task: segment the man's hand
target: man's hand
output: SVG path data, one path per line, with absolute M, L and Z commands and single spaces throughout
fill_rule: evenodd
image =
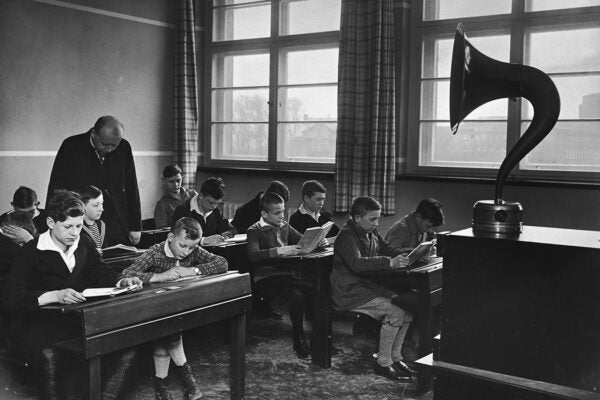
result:
M 202 239 L 202 245 L 208 246 L 212 246 L 220 244 L 224 242 L 225 240 L 223 236 L 218 234 L 214 234 L 216 235 L 209 236 Z
M 71 288 L 67 288 L 62 290 L 56 291 L 56 299 L 58 303 L 65 304 L 73 304 L 80 303 L 86 301 L 86 298 L 80 293 Z
M 128 235 L 129 237 L 130 242 L 134 245 L 136 245 L 140 242 L 141 236 L 141 232 L 139 231 L 130 231 Z
M 403 255 L 399 255 L 393 258 L 392 257 L 390 264 L 390 268 L 395 269 L 403 268 L 407 266 L 409 261 L 408 257 L 407 257 Z
M 285 246 L 281 247 L 277 247 L 277 255 L 280 256 L 284 256 L 295 255 L 300 254 L 301 250 L 302 249 L 298 246 Z
M 3 234 L 13 241 L 19 244 L 23 244 L 33 239 L 33 237 L 28 231 L 23 228 L 17 226 L 11 225 L 7 225 L 2 228 Z
M 134 286 L 138 288 L 138 289 L 142 289 L 143 285 L 143 282 L 137 277 L 131 277 L 129 278 L 125 278 L 121 279 L 118 283 L 118 287 L 130 287 Z

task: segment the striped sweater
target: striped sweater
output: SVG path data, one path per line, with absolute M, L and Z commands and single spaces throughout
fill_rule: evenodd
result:
M 129 267 L 123 270 L 122 277 L 138 277 L 145 283 L 149 283 L 154 274 L 164 272 L 176 266 L 179 261 L 179 266 L 189 268 L 199 268 L 202 274 L 214 274 L 226 272 L 228 269 L 228 264 L 225 258 L 213 254 L 198 246 L 190 255 L 183 259 L 178 260 L 167 256 L 164 249 L 165 241 L 154 245 L 140 257 Z

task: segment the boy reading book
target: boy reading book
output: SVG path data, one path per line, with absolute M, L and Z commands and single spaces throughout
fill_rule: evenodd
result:
M 104 200 L 102 192 L 94 186 L 88 185 L 78 192 L 85 208 L 84 221 L 82 229 L 82 233 L 90 237 L 93 241 L 98 249 L 102 248 L 104 244 L 106 232 L 106 224 L 100 219 L 102 215 L 104 208 L 103 209 Z
M 226 272 L 228 268 L 226 260 L 203 249 L 199 245 L 202 235 L 201 225 L 193 219 L 184 217 L 175 222 L 168 236 L 166 241 L 153 246 L 130 266 L 123 271 L 123 276 L 137 277 L 146 283 L 171 281 L 183 277 L 194 276 L 200 274 L 213 274 Z M 160 340 L 155 343 L 153 356 L 155 368 L 154 387 L 156 400 L 171 400 L 166 381 L 169 370 L 169 365 L 172 358 L 184 386 L 184 396 L 186 400 L 199 399 L 202 395 L 194 378 L 191 367 L 186 358 L 181 335 L 177 334 Z
M 177 207 L 184 204 L 193 197 L 197 195 L 196 191 L 182 186 L 182 176 L 183 172 L 177 164 L 165 166 L 162 176 L 162 180 L 164 193 L 162 197 L 156 204 L 154 212 L 154 222 L 156 228 L 167 227 L 171 227 L 173 220 L 173 213 Z
M 444 222 L 444 216 L 440 202 L 431 198 L 427 198 L 420 201 L 415 211 L 408 214 L 392 225 L 386 236 L 385 240 L 389 243 L 405 252 L 408 252 L 417 247 L 419 243 L 426 241 L 431 241 L 434 237 L 434 233 L 433 228 L 441 226 Z
M 303 200 L 298 210 L 291 215 L 289 221 L 290 225 L 300 232 L 304 234 L 306 229 L 325 225 L 327 223 L 332 221 L 332 214 L 323 210 L 324 204 L 326 197 L 326 188 L 319 182 L 315 180 L 310 180 L 303 183 L 301 192 Z M 339 228 L 333 224 L 326 237 L 331 238 L 335 237 L 339 232 Z

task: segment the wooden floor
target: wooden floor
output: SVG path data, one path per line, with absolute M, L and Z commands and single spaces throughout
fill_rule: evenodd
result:
M 282 321 L 259 321 L 249 318 L 246 354 L 247 360 L 246 399 L 276 400 L 315 399 L 358 399 L 373 400 L 412 399 L 427 400 L 432 398 L 431 392 L 418 396 L 414 393 L 414 385 L 397 383 L 372 374 L 373 354 L 376 350 L 376 338 L 352 334 L 352 322 L 334 322 L 334 344 L 344 350 L 345 354 L 332 358 L 332 369 L 323 369 L 314 366 L 308 361 L 298 359 L 293 352 L 290 338 L 291 326 L 287 317 Z M 212 326 L 199 330 L 187 332 L 184 336 L 184 345 L 198 382 L 204 394 L 203 399 L 229 399 L 229 356 L 223 327 Z M 135 376 L 127 392 L 125 400 L 154 400 L 151 377 L 153 373 L 152 360 L 148 349 L 138 357 Z M 12 372 L 4 369 L 0 377 L 0 399 L 7 400 L 36 399 L 35 392 L 29 383 L 18 376 L 10 376 Z M 183 398 L 179 381 L 174 376 L 169 378 L 169 387 L 175 400 Z M 311 323 L 306 323 L 307 333 Z M 286 305 L 281 305 L 283 312 Z

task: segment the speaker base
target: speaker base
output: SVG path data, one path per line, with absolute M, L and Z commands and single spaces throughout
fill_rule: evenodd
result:
M 482 200 L 476 202 L 473 207 L 473 215 L 472 226 L 474 232 L 490 233 L 494 233 L 506 235 L 519 235 L 522 231 L 522 224 L 523 210 L 521 204 L 517 202 L 503 201 L 499 204 L 491 200 Z

